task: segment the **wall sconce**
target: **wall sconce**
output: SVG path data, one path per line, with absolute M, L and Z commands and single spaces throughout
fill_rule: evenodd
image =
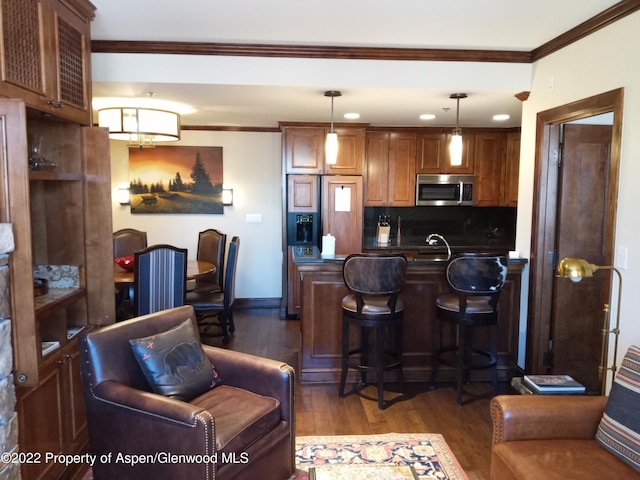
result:
M 222 192 L 222 204 L 225 206 L 232 206 L 233 204 L 233 189 L 231 188 L 227 188 L 223 187 Z
M 118 189 L 116 195 L 116 199 L 120 205 L 126 206 L 125 205 L 130 205 L 129 184 L 124 182 L 118 182 Z
M 602 338 L 601 359 L 599 370 L 601 385 L 601 395 L 606 395 L 607 373 L 607 369 L 612 371 L 611 379 L 613 384 L 614 377 L 617 367 L 617 358 L 618 340 L 620 332 L 620 316 L 622 281 L 622 277 L 620 271 L 613 266 L 599 266 L 592 264 L 585 260 L 580 258 L 564 258 L 557 267 L 556 276 L 562 278 L 568 278 L 575 283 L 579 282 L 585 277 L 592 277 L 594 272 L 598 270 L 611 270 L 617 274 L 618 278 L 617 307 L 615 328 L 611 329 L 610 304 L 605 304 L 604 308 L 605 314 L 604 322 L 602 330 Z M 607 368 L 608 358 L 608 344 L 609 334 L 614 334 L 613 366 Z

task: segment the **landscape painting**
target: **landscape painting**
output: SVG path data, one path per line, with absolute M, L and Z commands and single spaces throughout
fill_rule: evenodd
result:
M 156 146 L 152 148 L 129 147 L 130 204 L 132 213 L 199 214 L 223 214 L 222 196 L 223 174 L 223 166 L 222 147 L 182 146 Z

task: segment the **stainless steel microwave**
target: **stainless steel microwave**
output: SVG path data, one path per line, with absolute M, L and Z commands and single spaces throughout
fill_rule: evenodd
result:
M 444 175 L 418 174 L 416 180 L 416 206 L 441 206 L 474 205 L 474 175 Z

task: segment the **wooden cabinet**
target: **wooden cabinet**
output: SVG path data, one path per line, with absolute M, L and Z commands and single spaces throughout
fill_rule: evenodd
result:
M 364 128 L 352 127 L 335 127 L 334 131 L 338 134 L 338 157 L 335 165 L 325 165 L 325 137 L 330 128 L 322 126 L 283 126 L 283 152 L 286 174 L 297 174 L 362 175 L 364 156 Z
M 87 424 L 80 375 L 79 352 L 77 342 L 70 343 L 46 356 L 41 366 L 41 378 L 38 386 L 31 388 L 17 388 L 17 405 L 21 451 L 41 454 L 43 459 L 46 453 L 72 455 L 86 448 L 88 441 Z M 62 464 L 43 461 L 39 463 L 23 463 L 21 475 L 23 480 L 31 480 L 49 478 L 71 477 L 74 471 L 84 468 L 83 464 L 72 464 L 67 468 Z
M 324 155 L 325 131 L 324 127 L 283 127 L 283 152 L 286 174 L 322 174 L 324 169 Z
M 505 158 L 506 136 L 504 133 L 478 133 L 475 137 L 475 183 L 474 200 L 476 206 L 498 206 L 501 204 L 503 181 L 503 171 Z
M 287 178 L 287 212 L 318 212 L 318 198 L 319 176 L 315 175 L 289 175 Z
M 11 98 L 22 98 L 28 106 L 84 125 L 91 125 L 90 22 L 94 18 L 95 7 L 87 0 L 1 0 L 0 7 L 2 11 L 2 41 L 0 45 L 2 56 L 2 80 L 0 84 L 0 95 Z
M 506 139 L 506 152 L 502 183 L 503 187 L 501 205 L 504 206 L 515 207 L 518 203 L 519 163 L 520 165 L 520 151 L 521 135 L 519 131 L 508 133 Z
M 109 138 L 104 129 L 43 118 L 39 112 L 28 111 L 23 100 L 0 100 L 0 114 L 5 132 L 2 145 L 5 155 L 0 163 L 1 183 L 7 187 L 0 201 L 0 221 L 12 223 L 17 246 L 10 259 L 14 370 L 18 394 L 19 440 L 21 451 L 77 452 L 87 441 L 81 393 L 76 340 L 90 326 L 115 322 L 113 287 L 113 258 Z M 29 145 L 40 144 L 42 156 L 57 165 L 54 171 L 29 170 Z M 56 466 L 23 466 L 23 478 L 57 478 Z M 49 293 L 34 297 L 34 275 L 49 277 Z M 60 347 L 43 358 L 41 344 L 45 341 L 59 342 Z M 69 338 L 70 331 L 79 330 L 75 337 Z
M 417 137 L 417 147 L 416 174 L 473 174 L 474 170 L 475 134 L 466 132 L 462 134 L 463 144 L 462 164 L 459 166 L 452 166 L 450 159 L 449 146 L 451 139 L 451 134 L 441 133 L 419 133 Z
M 307 383 L 325 382 L 329 383 L 338 382 L 341 363 L 341 300 L 348 292 L 343 280 L 341 264 L 309 264 L 298 264 L 298 269 L 302 279 L 302 301 L 301 324 L 302 342 L 300 355 L 301 363 L 300 367 L 301 381 Z M 409 262 L 406 284 L 400 295 L 404 305 L 403 354 L 405 381 L 426 381 L 430 376 L 434 350 L 434 338 L 436 309 L 435 302 L 440 293 L 450 290 L 444 271 L 445 265 L 427 265 Z M 501 380 L 509 380 L 517 371 L 519 335 L 521 281 L 523 264 L 509 264 L 507 279 L 500 298 L 498 373 Z M 457 373 L 455 368 L 441 365 L 439 381 L 454 381 Z M 481 329 L 477 329 L 476 343 L 482 347 L 487 347 L 491 337 Z M 443 342 L 455 341 L 455 328 L 448 329 L 445 325 L 443 332 Z M 490 374 L 488 370 L 472 372 L 473 378 L 488 380 Z
M 296 316 L 300 314 L 301 308 L 301 281 L 297 267 L 293 260 L 293 247 L 289 246 L 287 249 L 288 253 L 287 276 L 287 308 L 286 312 L 288 316 Z
M 323 176 L 323 205 L 322 214 L 324 235 L 331 234 L 336 237 L 335 254 L 350 254 L 362 251 L 363 229 L 363 206 L 362 197 L 363 185 L 361 176 Z
M 412 132 L 376 132 L 367 132 L 366 145 L 366 159 L 364 197 L 364 206 L 415 206 L 416 146 L 416 134 Z

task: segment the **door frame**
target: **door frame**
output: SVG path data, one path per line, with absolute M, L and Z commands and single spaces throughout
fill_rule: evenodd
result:
M 551 146 L 560 124 L 610 112 L 614 113 L 611 144 L 609 201 L 607 207 L 608 225 L 604 236 L 605 248 L 604 256 L 606 265 L 613 265 L 615 238 L 622 123 L 624 88 L 614 90 L 537 113 L 533 208 L 531 238 L 530 273 L 525 369 L 527 373 L 546 373 L 545 356 L 551 334 L 551 317 L 552 299 L 549 282 L 544 282 L 550 273 L 545 246 L 555 233 L 555 224 L 548 217 L 551 207 L 555 208 L 555 197 L 557 193 L 557 185 L 548 182 L 550 168 L 555 168 Z

